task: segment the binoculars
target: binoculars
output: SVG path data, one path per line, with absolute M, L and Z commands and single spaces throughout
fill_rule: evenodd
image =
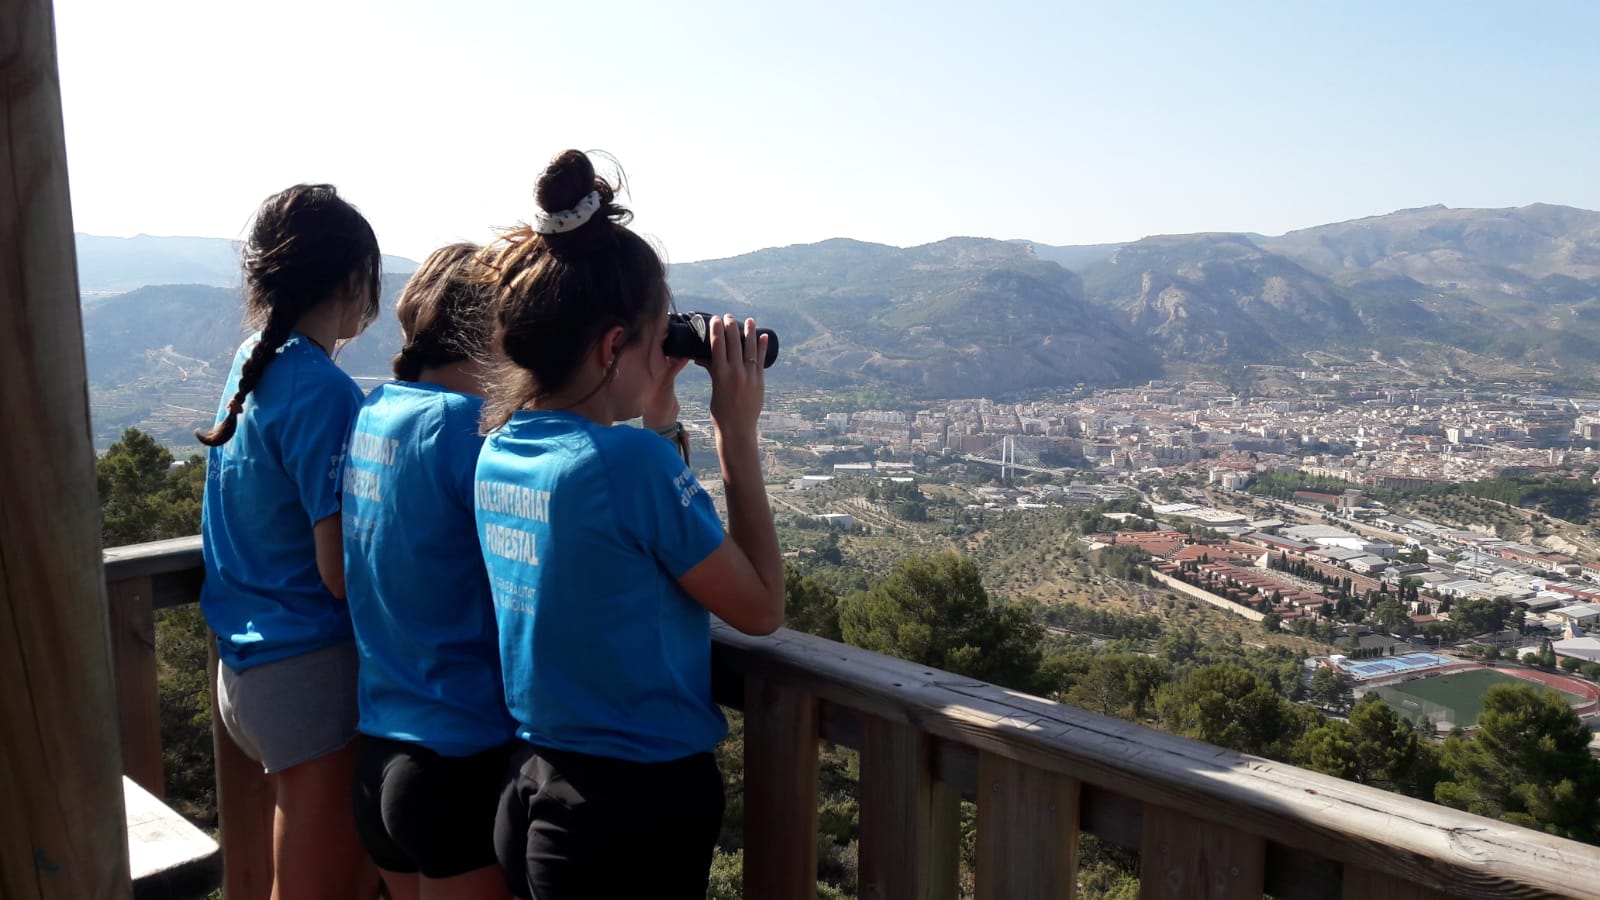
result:
M 711 321 L 717 316 L 702 312 L 670 313 L 667 333 L 662 349 L 666 356 L 674 358 L 686 358 L 702 363 L 710 362 L 711 350 L 709 341 Z M 779 351 L 779 340 L 776 332 L 766 328 L 757 328 L 757 335 L 766 335 L 768 339 L 767 351 L 763 364 L 764 369 L 770 367 L 776 362 Z M 742 329 L 733 333 L 742 339 Z

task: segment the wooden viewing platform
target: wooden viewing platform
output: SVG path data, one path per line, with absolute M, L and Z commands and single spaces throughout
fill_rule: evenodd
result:
M 815 895 L 819 740 L 860 750 L 860 896 L 884 900 L 936 900 L 957 895 L 961 797 L 977 802 L 976 895 L 983 900 L 1073 897 L 1081 831 L 1140 853 L 1145 898 L 1284 898 L 1593 897 L 1600 893 L 1600 849 L 1221 749 L 787 630 L 769 638 L 749 638 L 720 628 L 714 637 L 717 698 L 745 711 L 745 896 L 754 900 L 808 900 Z M 159 798 L 163 783 L 153 631 L 154 610 L 196 600 L 202 573 L 198 538 L 116 549 L 102 553 L 50 0 L 0 0 L 0 377 L 0 403 L 8 427 L 0 451 L 0 899 L 119 900 L 132 896 L 121 772 Z M 263 775 L 213 722 L 224 881 L 228 900 L 257 900 L 268 893 L 272 798 Z M 135 819 L 161 825 L 163 813 L 135 791 Z
M 860 750 L 860 897 L 926 900 L 957 897 L 960 798 L 977 801 L 976 889 L 978 898 L 1069 898 L 1075 893 L 1077 837 L 1083 831 L 1140 853 L 1143 898 L 1318 898 L 1593 897 L 1600 893 L 1600 849 L 1110 718 L 793 631 L 755 639 L 720 626 L 714 633 L 714 680 L 718 701 L 745 712 L 745 896 L 754 900 L 808 900 L 815 896 L 819 740 Z M 198 537 L 106 550 L 105 562 L 125 766 L 134 779 L 157 777 L 161 763 L 150 630 L 154 609 L 195 601 L 202 574 Z M 226 891 L 230 900 L 264 898 L 271 801 L 256 767 L 215 727 Z

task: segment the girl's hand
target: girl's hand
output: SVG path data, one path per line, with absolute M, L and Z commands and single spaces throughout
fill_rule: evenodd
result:
M 688 362 L 688 359 L 668 359 L 669 365 L 662 373 L 646 402 L 642 415 L 643 425 L 649 428 L 661 428 L 672 424 L 678 420 L 680 405 L 675 392 L 675 378 Z
M 711 362 L 709 366 L 712 384 L 711 414 L 720 438 L 737 437 L 755 439 L 760 414 L 764 403 L 764 362 L 768 341 L 766 336 L 757 336 L 755 319 L 745 318 L 741 335 L 740 325 L 731 314 L 710 321 Z

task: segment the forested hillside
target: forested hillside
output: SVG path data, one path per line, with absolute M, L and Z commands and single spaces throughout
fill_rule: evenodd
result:
M 1081 553 L 1076 536 L 1105 526 L 1102 508 L 999 517 L 991 524 L 959 526 L 983 548 L 982 559 L 891 534 L 851 535 L 787 525 L 781 531 L 786 549 L 804 551 L 788 571 L 789 624 L 817 634 L 1198 739 L 1590 842 L 1600 840 L 1600 765 L 1587 754 L 1588 731 L 1564 703 L 1531 687 L 1497 688 L 1487 696 L 1479 730 L 1435 744 L 1378 700 L 1351 706 L 1348 685 L 1326 668 L 1308 681 L 1301 675 L 1308 642 L 1279 635 L 1143 585 L 1145 560 L 1135 551 Z M 169 800 L 201 824 L 214 825 L 204 630 L 195 605 L 163 611 L 158 626 L 159 678 Z M 170 454 L 141 432 L 129 431 L 98 464 L 107 545 L 195 533 L 204 469 L 198 456 L 175 468 Z M 832 748 L 825 753 L 819 805 L 819 897 L 854 896 L 859 765 L 853 752 Z M 737 877 L 742 841 L 741 729 L 737 717 L 719 756 L 728 784 L 728 811 L 714 866 L 713 898 L 740 897 Z M 1150 601 L 1138 616 L 1057 599 L 1051 591 L 1029 598 L 1022 572 L 1053 568 L 1062 584 L 1111 580 Z M 1081 877 L 1086 897 L 1137 897 L 1136 860 L 1085 836 Z M 971 891 L 970 809 L 963 875 Z M 1015 595 L 1000 595 L 992 586 L 1003 581 Z

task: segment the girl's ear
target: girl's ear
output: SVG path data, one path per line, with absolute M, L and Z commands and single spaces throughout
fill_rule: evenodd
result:
M 602 370 L 607 370 L 614 364 L 624 347 L 626 330 L 620 326 L 613 326 L 602 334 L 596 345 L 599 355 L 599 360 Z

